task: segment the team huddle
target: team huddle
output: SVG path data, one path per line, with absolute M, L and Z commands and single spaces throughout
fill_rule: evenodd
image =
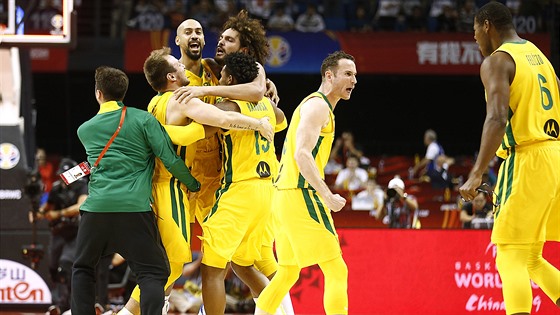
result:
M 275 85 L 266 78 L 264 66 L 269 51 L 263 25 L 242 11 L 224 23 L 214 58 L 201 58 L 205 44 L 202 24 L 190 18 L 179 25 L 175 42 L 180 47 L 181 58 L 174 58 L 167 47 L 152 51 L 144 63 L 144 73 L 149 84 L 157 93 L 144 111 L 123 106 L 129 78 L 122 71 L 107 67 L 97 68 L 95 76 L 95 95 L 100 107 L 98 114 L 78 128 L 78 135 L 93 166 L 88 197 L 81 207 L 81 222 L 77 238 L 78 250 L 72 276 L 72 314 L 95 314 L 94 269 L 101 256 L 117 252 L 125 258 L 136 275 L 138 285 L 120 314 L 167 314 L 168 298 L 175 281 L 181 276 L 184 264 L 191 261 L 190 239 L 198 236 L 202 242 L 202 263 L 201 268 L 203 305 L 199 314 L 224 314 L 226 304 L 224 280 L 229 267 L 250 288 L 256 303 L 255 314 L 294 314 L 289 291 L 298 279 L 302 268 L 318 264 L 325 278 L 323 303 L 325 314 L 348 314 L 348 268 L 343 258 L 331 211 L 341 211 L 347 200 L 329 189 L 324 180 L 324 170 L 329 158 L 335 131 L 334 109 L 340 100 L 348 100 L 357 83 L 355 58 L 340 50 L 325 57 L 320 68 L 321 83 L 318 89 L 304 98 L 293 112 L 289 123 L 278 105 L 279 97 Z M 481 67 L 481 76 L 487 95 L 487 113 L 479 155 L 468 180 L 459 190 L 465 200 L 472 200 L 482 183 L 481 174 L 497 152 L 505 160 L 498 176 L 493 242 L 497 244 L 497 266 L 502 278 L 506 313 L 526 314 L 531 310 L 530 278 L 560 307 L 560 272 L 541 257 L 544 241 L 560 241 L 558 226 L 560 182 L 557 169 L 560 153 L 557 130 L 560 119 L 559 81 L 549 61 L 532 43 L 517 37 L 508 8 L 497 2 L 490 2 L 479 10 L 474 21 L 475 38 L 485 59 Z M 279 162 L 274 148 L 274 134 L 288 128 Z M 202 226 L 202 235 L 191 235 L 191 227 L 195 220 Z M 524 65 L 526 54 L 537 56 Z M 536 102 L 543 105 L 536 109 L 528 105 Z M 525 93 L 532 88 L 539 93 Z
M 176 42 L 181 52 L 180 60 L 171 55 L 169 47 L 153 50 L 144 63 L 144 75 L 156 94 L 149 103 L 146 114 L 131 107 L 119 127 L 108 124 L 127 109 L 122 103 L 128 82 L 126 75 L 117 69 L 101 67 L 96 70 L 96 95 L 101 111 L 77 130 L 87 152 L 89 160 L 104 157 L 91 175 L 90 196 L 82 206 L 83 225 L 96 224 L 78 234 L 79 252 L 74 266 L 72 311 L 81 314 L 92 314 L 94 297 L 90 288 L 93 280 L 92 270 L 100 256 L 113 252 L 120 252 L 137 275 L 138 283 L 125 307 L 117 314 L 167 314 L 168 299 L 175 281 L 181 276 L 184 264 L 192 261 L 190 243 L 193 236 L 201 239 L 203 257 L 201 267 L 203 304 L 200 314 L 224 314 L 226 304 L 224 280 L 229 267 L 249 287 L 262 314 L 294 314 L 288 289 L 298 280 L 300 269 L 318 263 L 328 280 L 325 289 L 325 311 L 330 314 L 348 313 L 347 272 L 330 212 L 341 210 L 347 200 L 332 193 L 322 178 L 334 137 L 334 108 L 340 99 L 349 99 L 356 82 L 356 69 L 353 57 L 339 50 L 325 57 L 321 67 L 322 83 L 318 90 L 305 98 L 294 112 L 286 137 L 282 159 L 278 161 L 274 143 L 274 134 L 289 127 L 285 114 L 276 105 L 279 99 L 275 85 L 267 79 L 263 66 L 268 55 L 268 42 L 260 21 L 248 17 L 246 10 L 226 22 L 221 33 L 214 58 L 201 58 L 205 43 L 202 25 L 191 18 L 178 25 Z M 146 149 L 139 164 L 131 161 L 131 174 L 143 168 L 143 182 L 151 178 L 149 197 L 131 193 L 139 188 L 130 182 L 127 195 L 139 206 L 134 211 L 132 201 L 123 210 L 115 206 L 120 200 L 100 211 L 94 201 L 97 190 L 105 192 L 104 199 L 123 198 L 126 189 L 116 189 L 118 182 L 127 177 L 107 176 L 104 183 L 101 173 L 110 173 L 113 147 L 123 150 L 119 165 L 125 165 L 127 159 L 139 159 L 135 152 L 125 153 L 129 149 Z M 120 130 L 113 142 L 106 145 L 99 127 L 102 121 L 106 125 L 102 133 Z M 111 241 L 99 231 L 99 226 L 110 226 L 117 234 Z M 191 235 L 191 226 L 196 220 L 202 226 L 202 235 Z M 137 116 L 138 127 L 129 122 L 132 115 Z M 100 212 L 111 212 L 111 218 L 100 216 Z M 325 244 L 320 249 L 310 239 Z M 275 240 L 278 261 L 273 250 Z M 282 224 L 289 217 L 290 224 Z

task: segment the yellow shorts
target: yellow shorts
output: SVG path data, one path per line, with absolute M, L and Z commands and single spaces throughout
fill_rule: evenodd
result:
M 169 261 L 186 263 L 192 261 L 190 245 L 190 228 L 189 205 L 186 192 L 186 187 L 175 178 L 167 182 L 161 181 L 152 184 L 153 210 L 157 217 L 157 222 L 163 245 L 167 253 Z
M 218 268 L 225 268 L 227 262 L 232 261 L 239 265 L 246 266 L 253 265 L 254 261 L 261 259 L 260 251 L 263 241 L 263 236 L 270 214 L 270 204 L 274 188 L 269 179 L 256 179 L 243 181 L 224 186 L 218 191 L 218 197 L 216 203 L 202 225 L 203 230 L 202 243 L 203 258 L 202 262 L 206 265 Z
M 272 211 L 277 221 L 276 240 L 276 248 L 279 265 L 296 265 L 302 268 L 330 260 L 341 256 L 341 249 L 330 211 L 315 191 L 307 189 L 290 189 L 288 190 L 276 190 L 272 204 Z
M 551 241 L 560 241 L 560 141 L 546 141 L 529 145 L 516 147 L 502 163 L 498 175 L 498 180 L 495 190 L 499 204 L 494 217 L 494 223 L 491 240 L 496 244 L 515 244 Z
M 201 184 L 201 190 L 192 196 L 190 200 L 191 223 L 194 223 L 195 218 L 200 223 L 202 222 L 209 212 L 215 202 L 215 195 L 216 191 L 220 186 L 220 182 L 222 175 L 222 166 L 219 148 L 212 147 L 212 150 L 208 151 L 198 150 L 195 154 L 192 166 L 191 173 Z M 203 139 L 199 141 L 205 142 L 212 141 L 212 140 Z

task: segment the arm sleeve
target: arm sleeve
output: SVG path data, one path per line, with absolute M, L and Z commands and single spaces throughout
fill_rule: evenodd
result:
M 188 146 L 195 142 L 204 138 L 205 134 L 204 128 L 200 123 L 193 122 L 186 126 L 164 125 L 165 130 L 169 136 L 173 144 L 184 146 Z
M 161 160 L 164 165 L 170 172 L 174 176 L 187 186 L 190 191 L 200 191 L 200 184 L 191 174 L 184 161 L 180 159 L 173 149 L 171 140 L 163 127 L 152 115 L 148 114 L 149 115 L 145 123 L 145 130 L 146 136 L 155 155 Z

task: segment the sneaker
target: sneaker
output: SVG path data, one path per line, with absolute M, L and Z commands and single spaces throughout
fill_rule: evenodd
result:
M 205 309 L 204 308 L 204 304 L 201 304 L 198 314 L 199 315 L 206 315 Z

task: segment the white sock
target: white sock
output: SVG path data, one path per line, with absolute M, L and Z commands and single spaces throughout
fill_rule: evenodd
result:
M 123 307 L 117 314 L 118 315 L 135 315 L 132 313 L 127 309 L 125 308 L 127 307 Z
M 169 296 L 165 296 L 164 299 L 164 305 L 162 309 L 162 315 L 167 315 L 170 307 L 169 298 Z
M 281 302 L 280 307 L 282 309 L 282 313 L 280 314 L 291 315 L 295 315 L 290 295 L 290 293 L 288 292 Z

